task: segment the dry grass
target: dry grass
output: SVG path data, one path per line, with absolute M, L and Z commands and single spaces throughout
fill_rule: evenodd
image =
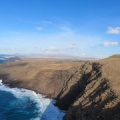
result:
M 114 89 L 116 93 L 119 94 L 120 97 L 120 55 L 116 55 L 112 56 L 106 59 L 98 61 L 103 65 L 103 69 L 102 67 L 103 72 L 102 72 L 105 78 L 107 78 L 109 80 L 110 84 L 113 89 L 113 91 Z

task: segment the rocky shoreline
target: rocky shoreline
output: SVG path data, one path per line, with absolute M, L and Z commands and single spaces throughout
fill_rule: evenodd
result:
M 119 77 L 120 72 L 119 67 L 120 69 L 120 61 L 119 63 L 120 58 L 119 56 L 115 57 L 115 56 L 104 60 L 91 62 L 71 61 L 51 61 L 23 62 L 25 61 L 11 63 L 7 63 L 0 65 L 0 77 L 3 81 L 3 83 L 8 84 L 12 87 L 16 87 L 25 88 L 32 90 L 33 90 L 38 93 L 44 94 L 47 97 L 53 98 L 57 100 L 56 104 L 60 109 L 64 110 L 68 110 L 67 114 L 65 115 L 64 120 L 119 120 L 120 118 L 120 108 L 119 104 L 120 100 L 120 75 Z

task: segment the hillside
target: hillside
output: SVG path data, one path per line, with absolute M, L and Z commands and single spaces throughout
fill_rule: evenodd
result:
M 68 110 L 67 114 L 65 115 L 64 120 L 119 120 L 120 118 L 120 62 L 120 56 L 118 55 L 116 56 L 112 56 L 106 59 L 92 62 L 72 61 L 67 60 L 59 61 L 51 60 L 29 61 L 31 62 L 23 61 L 11 63 L 5 63 L 1 65 L 0 66 L 0 79 L 2 79 L 4 83 L 8 84 L 12 87 L 22 87 L 34 90 L 35 91 L 44 94 L 48 97 L 51 97 L 56 99 L 57 100 L 56 105 L 57 106 L 61 109 Z
M 75 62 L 67 60 L 63 61 L 55 60 L 46 60 L 42 59 L 38 61 L 32 60 L 34 61 L 28 60 L 30 61 L 22 61 L 18 62 L 6 63 L 0 65 L 0 79 L 2 79 L 4 83 L 9 84 L 10 84 L 11 87 L 21 87 L 34 90 L 35 91 L 46 95 L 50 97 L 54 98 L 57 96 L 61 89 L 64 83 L 72 73 L 74 71 L 72 70 L 74 66 L 80 65 L 83 63 L 81 62 Z
M 89 65 L 93 67 L 87 72 L 87 74 L 85 69 L 84 74 L 82 81 L 81 79 L 77 84 L 77 86 L 79 82 L 79 89 L 82 89 L 81 91 L 79 90 L 79 92 L 74 101 L 75 102 L 72 102 L 71 106 L 68 111 L 65 117 L 65 120 L 119 120 L 120 118 L 120 56 L 110 56 L 112 57 L 102 60 L 96 62 L 98 63 L 93 63 L 86 65 L 87 71 Z M 88 76 L 86 79 L 86 75 Z M 83 87 L 83 88 L 80 87 L 84 86 Z M 76 92 L 76 91 L 77 90 L 73 91 Z

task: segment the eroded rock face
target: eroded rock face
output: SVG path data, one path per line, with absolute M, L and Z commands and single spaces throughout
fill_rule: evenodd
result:
M 5 84 L 10 84 L 11 87 L 21 87 L 25 88 L 30 89 L 43 94 L 49 97 L 56 98 L 62 89 L 64 85 L 77 68 L 79 66 L 81 66 L 82 62 L 56 61 L 39 61 L 35 62 L 21 62 L 7 63 L 0 65 L 0 79 L 2 79 Z
M 13 87 L 22 87 L 27 88 L 46 95 L 47 97 L 51 97 L 57 99 L 56 105 L 61 109 L 66 110 L 68 110 L 67 114 L 65 115 L 64 120 L 119 120 L 120 118 L 120 104 L 119 106 L 120 100 L 120 75 L 120 58 L 119 58 L 113 57 L 115 58 L 111 58 L 100 61 L 93 62 L 89 62 L 61 61 L 51 61 L 47 62 L 43 61 L 35 62 L 26 62 L 8 63 L 1 65 L 0 66 L 0 79 L 3 79 L 3 82 L 9 84 Z
M 69 107 L 70 106 L 73 104 L 76 99 L 80 97 L 80 96 L 85 90 L 87 85 L 93 81 L 99 79 L 100 76 L 101 78 L 101 65 L 98 63 L 88 63 L 90 62 L 83 64 L 80 69 L 79 69 L 76 71 L 75 72 L 71 77 L 65 87 L 63 87 L 62 91 L 63 93 L 58 97 L 58 101 L 57 101 L 56 105 L 60 107 L 58 108 L 65 109 L 67 110 Z
M 92 69 L 88 72 L 89 76 L 87 79 L 87 82 L 85 82 L 85 86 L 83 90 L 82 88 L 82 92 L 79 92 L 79 93 L 70 106 L 67 113 L 64 118 L 64 120 L 119 120 L 120 118 L 120 83 L 120 75 L 119 77 L 120 71 L 120 58 L 116 57 L 112 58 L 111 58 L 99 61 L 99 63 L 92 63 Z M 83 76 L 83 81 L 85 80 Z M 81 84 L 79 88 L 81 89 Z M 83 75 L 84 77 L 84 74 Z

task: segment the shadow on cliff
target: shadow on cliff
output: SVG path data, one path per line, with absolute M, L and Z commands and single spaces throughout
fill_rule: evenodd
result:
M 89 72 L 85 73 L 87 72 L 82 71 L 82 74 L 80 78 L 77 82 L 76 84 L 72 85 L 67 93 L 63 96 L 59 96 L 58 100 L 56 104 L 59 108 L 64 110 L 68 110 L 67 114 L 65 115 L 64 120 L 120 120 L 120 103 L 117 103 L 117 98 L 118 98 L 114 91 L 111 88 L 107 79 L 102 77 L 101 66 L 101 65 L 97 63 L 93 63 L 92 68 Z M 83 67 L 84 69 L 84 66 Z
M 101 73 L 100 69 L 101 67 L 98 63 L 94 63 L 92 67 L 92 70 L 90 72 L 86 73 L 85 72 L 84 70 L 83 72 L 84 66 L 85 68 L 86 63 L 80 68 L 82 69 L 78 72 L 81 72 L 78 74 L 82 74 L 81 76 L 77 81 L 77 83 L 71 86 L 69 92 L 68 90 L 67 94 L 62 97 L 59 96 L 59 98 L 57 98 L 58 100 L 56 104 L 59 108 L 64 110 L 68 110 L 68 109 L 72 104 L 75 100 L 76 98 L 80 97 L 81 94 L 81 97 L 84 92 L 87 85 L 88 84 L 93 81 L 96 80 L 101 77 Z M 73 75 L 72 78 L 74 75 L 73 73 Z M 93 73 L 94 71 L 94 75 Z
M 111 108 L 103 109 L 102 110 L 102 106 L 99 110 L 98 107 L 94 107 L 91 105 L 87 107 L 83 108 L 82 107 L 81 105 L 76 106 L 72 107 L 71 107 L 69 115 L 68 113 L 67 113 L 64 118 L 64 120 L 120 120 L 120 103 L 118 103 L 118 104 Z
M 113 90 L 109 89 L 109 87 L 108 80 L 104 79 L 105 80 L 102 80 L 101 84 L 93 91 L 85 97 L 84 97 L 82 101 L 80 101 L 78 105 L 74 106 L 71 107 L 68 112 L 64 118 L 64 120 L 120 120 L 120 103 L 118 103 L 115 101 L 117 97 L 114 92 Z M 106 92 L 107 92 L 105 97 L 105 99 L 102 95 Z M 88 100 L 86 103 L 85 101 L 88 99 Z M 106 109 L 105 107 L 108 105 L 108 106 Z M 113 106 L 115 107 L 112 107 Z

